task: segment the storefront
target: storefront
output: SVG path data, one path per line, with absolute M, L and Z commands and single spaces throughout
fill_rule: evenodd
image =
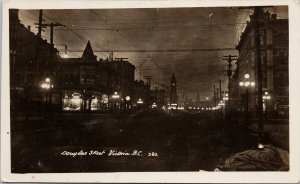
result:
M 87 93 L 71 92 L 66 92 L 64 93 L 63 104 L 63 110 L 66 111 L 107 111 L 108 109 L 108 95 L 102 94 L 93 94 L 87 95 Z

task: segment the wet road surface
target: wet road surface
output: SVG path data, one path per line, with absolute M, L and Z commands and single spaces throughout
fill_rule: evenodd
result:
M 231 154 L 255 146 L 256 138 L 249 134 L 235 122 L 215 119 L 208 115 L 198 113 L 196 114 L 181 112 L 170 114 L 164 112 L 152 111 L 144 111 L 126 115 L 122 114 L 64 114 L 45 120 L 17 121 L 12 123 L 12 172 L 19 173 L 86 172 L 107 172 L 148 171 L 195 171 L 204 170 L 211 171 L 221 162 Z

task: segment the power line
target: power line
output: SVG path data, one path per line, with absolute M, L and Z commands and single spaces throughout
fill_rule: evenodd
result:
M 87 41 L 85 39 L 73 30 L 70 28 L 66 26 L 65 27 L 65 28 L 73 33 L 83 41 Z M 55 23 L 60 24 L 59 22 L 55 20 L 44 14 L 44 16 Z M 62 29 L 58 29 L 56 30 L 60 30 Z
M 232 51 L 237 49 L 235 48 L 209 48 L 205 49 L 160 49 L 162 50 L 154 49 L 156 50 L 148 49 L 141 49 L 133 50 L 135 49 L 129 50 L 131 49 L 124 49 L 106 50 L 94 50 L 94 52 L 203 52 L 220 51 Z M 71 52 L 84 52 L 81 50 L 71 50 Z
M 124 36 L 119 32 L 117 30 L 117 32 L 119 35 L 120 36 L 127 41 L 134 47 L 139 48 L 137 43 L 135 43 L 136 45 L 133 44 L 129 39 Z M 92 11 L 91 10 L 92 14 L 93 14 L 97 17 L 99 18 L 106 23 L 106 20 L 94 12 Z M 113 25 L 111 23 L 107 23 L 111 28 L 109 29 L 115 29 Z
M 233 23 L 231 24 L 200 24 L 189 26 L 172 26 L 154 27 L 155 26 L 147 27 L 122 27 L 106 28 L 88 27 L 71 28 L 72 30 L 87 31 L 91 30 L 92 31 L 106 31 L 108 30 L 117 31 L 117 32 L 121 30 L 147 30 L 151 29 L 153 30 L 158 29 L 156 30 L 163 29 L 191 29 L 199 27 L 205 27 L 222 26 L 233 26 L 235 27 L 241 25 L 239 26 L 243 26 L 247 24 L 245 23 Z M 62 31 L 66 29 L 56 29 Z

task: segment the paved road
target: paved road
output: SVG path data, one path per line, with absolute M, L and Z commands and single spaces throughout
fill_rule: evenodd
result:
M 188 171 L 213 170 L 219 162 L 227 158 L 229 154 L 244 150 L 255 146 L 256 138 L 247 133 L 243 128 L 239 127 L 237 123 L 218 120 L 214 120 L 207 115 L 201 114 L 194 114 L 182 112 L 174 113 L 171 115 L 163 112 L 147 111 L 126 115 L 114 115 L 110 114 L 102 115 L 86 115 L 78 114 L 57 116 L 47 120 L 33 119 L 28 122 L 20 121 L 12 122 L 12 172 L 22 173 L 31 172 L 114 172 L 137 171 Z

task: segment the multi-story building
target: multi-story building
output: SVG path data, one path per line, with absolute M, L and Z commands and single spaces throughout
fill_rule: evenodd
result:
M 18 10 L 10 10 L 10 71 L 11 93 L 11 109 L 18 111 L 17 107 L 25 107 L 23 101 L 30 105 L 35 104 L 38 110 L 46 102 L 51 104 L 59 109 L 70 110 L 107 110 L 112 108 L 117 109 L 122 109 L 124 104 L 131 108 L 132 99 L 136 99 L 143 94 L 143 98 L 147 101 L 149 96 L 150 90 L 148 86 L 143 83 L 134 81 L 134 76 L 135 66 L 121 58 L 103 60 L 96 57 L 93 52 L 90 42 L 88 42 L 81 57 L 77 58 L 60 58 L 58 50 L 45 40 L 31 32 L 29 28 L 25 28 L 18 18 Z
M 104 60 L 100 59 L 99 62 L 93 52 L 90 42 L 88 41 L 81 58 L 60 58 L 60 68 L 61 82 L 60 86 L 63 96 L 63 105 L 64 110 L 107 110 L 112 108 L 116 110 L 122 109 L 126 99 L 124 98 L 132 96 L 132 91 L 134 83 L 134 73 L 135 67 L 127 61 L 123 61 L 122 59 L 112 60 Z
M 56 49 L 44 39 L 31 32 L 30 27 L 26 28 L 20 21 L 18 15 L 19 11 L 16 9 L 9 10 L 9 30 L 10 60 L 10 71 L 11 103 L 11 108 L 16 111 L 23 109 L 24 110 L 26 109 L 25 105 L 19 104 L 25 100 L 33 106 L 27 107 L 32 109 L 45 99 L 45 91 L 40 87 L 46 78 L 56 78 L 57 73 L 52 70 L 57 63 L 58 56 L 58 50 Z M 53 80 L 51 82 L 55 87 L 57 81 Z M 56 99 L 57 95 L 52 94 L 51 98 Z
M 271 99 L 264 99 L 264 111 L 269 113 L 269 115 L 274 114 L 279 114 L 288 113 L 289 95 L 288 86 L 288 19 L 278 19 L 276 14 L 271 14 L 262 10 L 259 13 L 259 21 L 260 43 L 262 70 L 262 75 L 263 93 L 267 92 L 271 97 Z M 245 107 L 248 103 L 248 108 L 252 116 L 256 116 L 257 102 L 257 85 L 248 87 L 247 91 L 245 87 L 238 87 L 239 82 L 244 82 L 248 81 L 257 83 L 257 75 L 255 55 L 254 17 L 250 14 L 250 22 L 247 22 L 247 26 L 242 34 L 239 42 L 236 48 L 239 52 L 238 66 L 233 78 L 233 83 L 231 89 L 234 90 L 229 93 L 232 95 L 239 93 L 241 109 L 245 109 Z M 245 79 L 245 74 L 249 74 L 249 78 Z

